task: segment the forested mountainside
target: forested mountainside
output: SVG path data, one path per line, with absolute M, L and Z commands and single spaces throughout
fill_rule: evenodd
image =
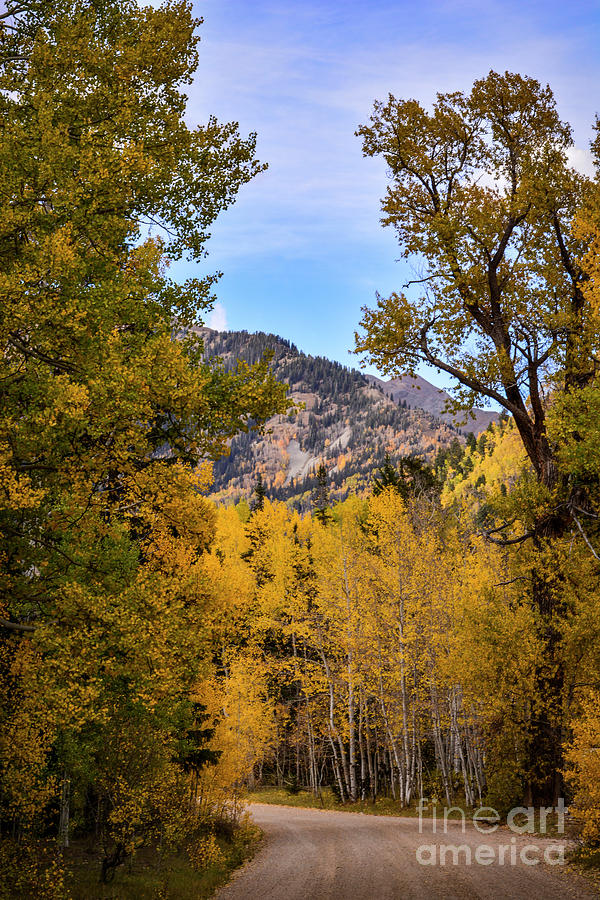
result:
M 405 399 L 395 400 L 391 389 L 387 393 L 385 382 L 376 383 L 358 371 L 322 357 L 313 357 L 300 352 L 295 345 L 273 334 L 238 332 L 219 332 L 203 329 L 206 356 L 221 356 L 228 367 L 238 359 L 254 363 L 268 350 L 273 351 L 273 368 L 278 379 L 289 384 L 292 397 L 304 407 L 291 416 L 276 416 L 269 420 L 267 434 L 250 433 L 237 435 L 231 443 L 229 456 L 219 459 L 214 466 L 214 490 L 218 495 L 236 498 L 250 495 L 260 472 L 270 499 L 291 500 L 300 508 L 308 508 L 317 483 L 316 470 L 322 461 L 328 471 L 332 499 L 343 499 L 349 490 L 369 485 L 374 470 L 383 464 L 387 452 L 393 461 L 405 456 L 420 456 L 434 464 L 437 455 L 457 441 L 464 443 L 464 434 L 452 424 L 423 409 L 410 406 Z M 432 394 L 438 390 L 425 382 Z

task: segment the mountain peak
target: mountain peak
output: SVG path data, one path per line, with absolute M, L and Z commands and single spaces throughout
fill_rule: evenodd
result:
M 404 402 L 412 407 L 421 408 L 437 416 L 443 421 L 451 423 L 457 428 L 465 433 L 472 432 L 476 435 L 485 430 L 491 422 L 497 421 L 499 417 L 498 413 L 478 408 L 474 408 L 470 411 L 451 413 L 444 411 L 451 399 L 447 392 L 435 386 L 419 375 L 413 376 L 409 375 L 393 378 L 386 381 L 368 374 L 367 378 L 373 383 L 378 385 L 397 402 Z

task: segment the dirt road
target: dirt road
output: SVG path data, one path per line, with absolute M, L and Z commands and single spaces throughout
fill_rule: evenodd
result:
M 388 817 L 254 804 L 250 807 L 253 818 L 265 832 L 266 842 L 253 861 L 237 873 L 232 882 L 217 895 L 218 900 L 393 900 L 517 900 L 591 900 L 600 896 L 586 880 L 579 878 L 560 865 L 550 865 L 544 861 L 544 852 L 551 860 L 559 857 L 560 850 L 556 841 L 531 835 L 516 835 L 504 828 L 483 836 L 468 822 L 463 833 L 460 823 L 448 823 L 447 833 L 432 834 L 432 820 L 424 820 L 422 834 L 417 819 Z M 522 861 L 523 850 L 525 859 L 539 859 L 538 863 L 529 865 Z M 417 853 L 421 859 L 435 864 L 419 864 Z M 455 849 L 441 850 L 442 845 Z

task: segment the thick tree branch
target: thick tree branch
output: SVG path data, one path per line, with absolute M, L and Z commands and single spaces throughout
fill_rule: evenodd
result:
M 31 357 L 43 362 L 57 370 L 70 374 L 74 371 L 74 367 L 69 364 L 51 357 L 34 347 L 26 343 L 12 331 L 9 335 L 9 340 L 13 347 L 26 356 Z
M 20 632 L 34 632 L 37 628 L 33 625 L 16 622 L 0 617 L 0 626 L 8 630 Z
M 516 418 L 522 417 L 524 407 L 522 409 L 491 387 L 476 379 L 471 377 L 433 354 L 429 348 L 426 332 L 432 323 L 427 323 L 421 330 L 421 351 L 425 361 L 449 374 L 464 386 L 475 392 L 494 400 L 502 406 Z

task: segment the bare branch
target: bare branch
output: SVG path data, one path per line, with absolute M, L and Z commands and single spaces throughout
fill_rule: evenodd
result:
M 596 552 L 593 547 L 582 526 L 578 519 L 571 509 L 571 516 L 575 522 L 585 542 L 596 560 L 600 561 L 600 556 Z
M 496 583 L 495 582 L 494 586 L 505 586 L 510 585 L 519 581 L 526 580 L 526 576 L 522 575 L 502 582 Z

